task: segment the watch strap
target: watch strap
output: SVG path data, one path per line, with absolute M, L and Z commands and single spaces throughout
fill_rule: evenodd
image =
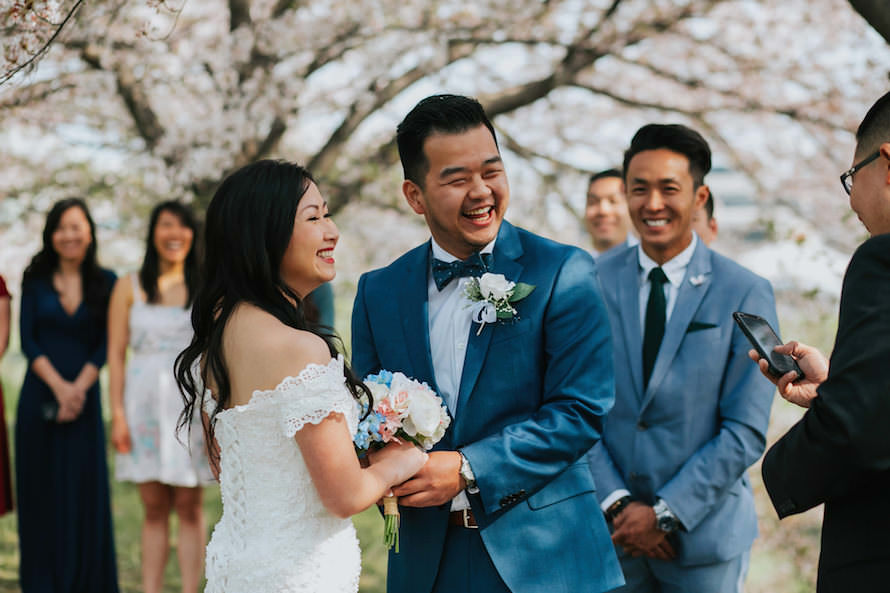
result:
M 468 460 L 462 452 L 458 451 L 461 457 L 461 463 L 459 471 L 460 475 L 464 480 L 466 484 L 466 491 L 470 494 L 475 494 L 479 492 L 479 489 L 476 484 L 476 479 Z
M 612 522 L 633 500 L 631 496 L 625 495 L 620 498 L 613 503 L 606 509 L 605 514 L 607 521 Z

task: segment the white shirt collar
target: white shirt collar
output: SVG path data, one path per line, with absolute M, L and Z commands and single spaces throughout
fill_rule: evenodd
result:
M 691 243 L 681 252 L 668 261 L 661 265 L 661 267 L 671 284 L 678 287 L 682 282 L 688 266 L 691 260 L 698 242 L 697 236 L 693 231 Z M 642 271 L 641 277 L 643 281 L 647 281 L 649 272 L 658 265 L 655 261 L 650 258 L 639 244 L 638 251 L 639 264 Z
M 434 258 L 446 262 L 456 261 L 456 260 L 460 259 L 444 250 L 436 241 L 435 239 L 431 237 L 432 254 Z M 480 253 L 492 253 L 496 240 L 496 238 L 480 250 Z
M 626 247 L 631 247 L 639 243 L 639 239 L 634 235 L 628 231 L 626 238 L 620 243 L 602 251 L 597 249 L 594 245 L 589 252 L 595 260 L 596 259 L 610 251 Z

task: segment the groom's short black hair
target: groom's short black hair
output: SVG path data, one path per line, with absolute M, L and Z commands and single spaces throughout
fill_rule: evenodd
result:
M 429 169 L 429 162 L 423 150 L 424 141 L 430 136 L 437 133 L 452 134 L 459 134 L 483 125 L 489 129 L 497 147 L 497 138 L 493 127 L 480 103 L 474 98 L 449 94 L 440 94 L 428 97 L 420 101 L 405 117 L 397 128 L 397 144 L 405 179 L 412 181 L 422 188 L 424 179 Z
M 651 150 L 666 149 L 687 157 L 689 164 L 689 171 L 696 188 L 704 184 L 704 176 L 711 170 L 711 151 L 707 142 L 697 131 L 680 124 L 649 124 L 640 128 L 633 137 L 630 146 L 624 154 L 623 169 L 626 182 L 628 166 L 633 157 L 640 152 Z
M 882 143 L 890 141 L 890 91 L 876 101 L 869 110 L 860 125 L 856 133 L 856 157 L 861 158 L 877 149 Z

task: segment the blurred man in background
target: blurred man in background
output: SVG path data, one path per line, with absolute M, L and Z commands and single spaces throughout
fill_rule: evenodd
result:
M 624 184 L 621 172 L 616 169 L 609 169 L 592 175 L 589 181 L 585 213 L 586 228 L 593 241 L 594 249 L 592 253 L 595 258 L 618 246 L 636 244 L 636 237 L 629 232 L 631 225 L 624 188 Z
M 716 239 L 718 232 L 718 225 L 714 213 L 714 200 L 713 193 L 709 191 L 708 197 L 703 207 L 698 209 L 694 214 L 692 220 L 693 229 L 707 246 L 710 246 L 712 242 Z

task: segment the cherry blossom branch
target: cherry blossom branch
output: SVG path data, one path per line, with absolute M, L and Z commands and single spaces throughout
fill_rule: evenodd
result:
M 20 72 L 32 65 L 48 51 L 51 45 L 56 39 L 69 21 L 83 3 L 84 0 L 76 0 L 74 5 L 65 16 L 61 23 L 57 25 L 55 30 L 51 36 L 45 41 L 43 45 L 24 62 L 8 70 L 0 76 L 0 86 L 7 82 Z
M 428 75 L 432 69 L 424 66 L 417 66 L 398 77 L 385 83 L 381 88 L 382 81 L 378 79 L 370 84 L 366 93 L 350 105 L 347 115 L 338 127 L 329 137 L 322 149 L 309 161 L 308 168 L 313 171 L 322 172 L 332 168 L 338 150 L 358 127 L 363 122 L 371 115 L 410 85 Z

